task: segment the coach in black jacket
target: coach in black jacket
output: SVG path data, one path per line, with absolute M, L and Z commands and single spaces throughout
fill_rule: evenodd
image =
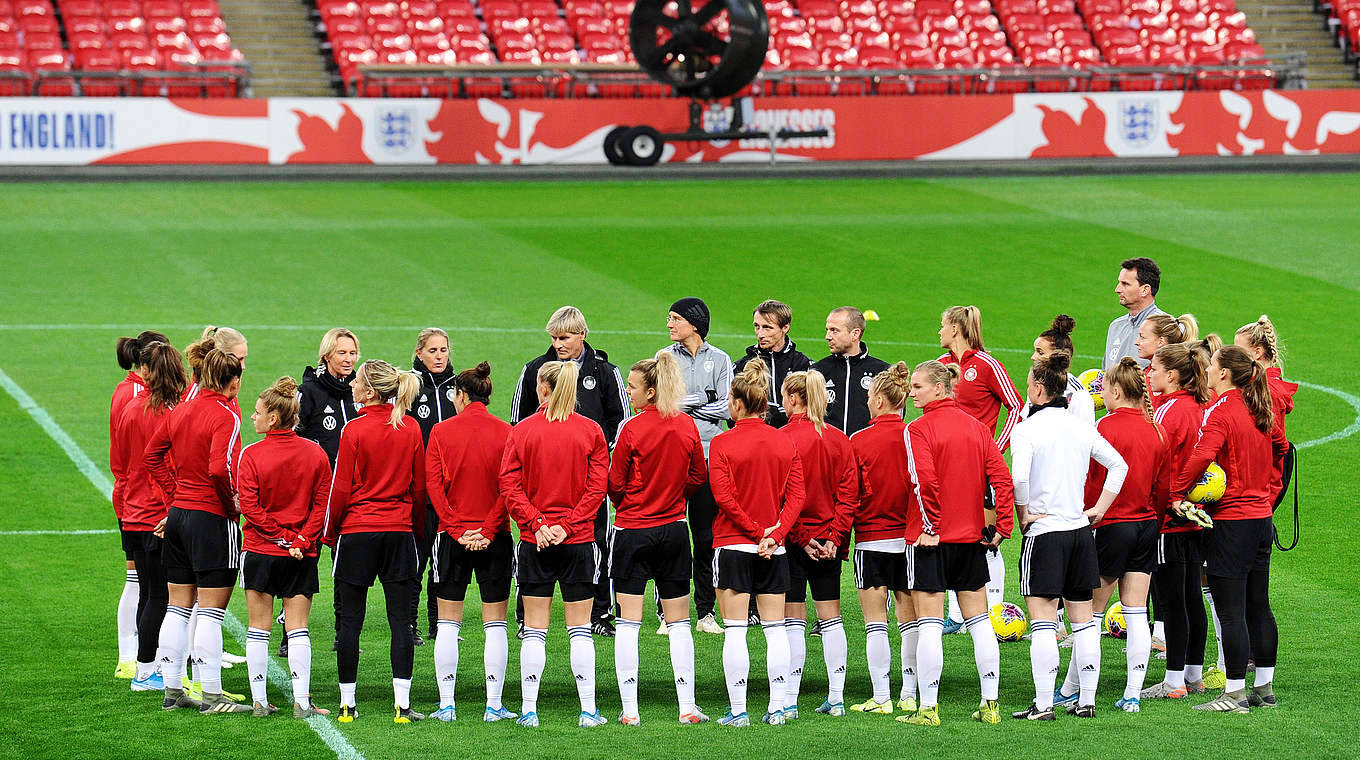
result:
M 511 424 L 516 424 L 534 414 L 539 408 L 537 393 L 537 376 L 540 366 L 551 361 L 576 361 L 579 365 L 576 412 L 595 421 L 602 427 L 607 444 L 612 448 L 619 425 L 628 416 L 629 402 L 618 368 L 608 361 L 607 353 L 593 348 L 585 340 L 588 330 L 584 315 L 575 307 L 563 306 L 553 314 L 545 327 L 553 343 L 545 354 L 530 361 L 523 368 L 511 406 Z M 597 635 L 611 636 L 615 633 L 610 619 L 612 603 L 607 573 L 601 573 L 592 610 L 593 632 Z M 608 556 L 609 513 L 607 501 L 601 503 L 595 522 L 595 542 L 602 556 Z M 517 619 L 522 620 L 522 605 L 517 600 Z
M 826 326 L 826 338 L 831 355 L 815 363 L 812 367 L 825 376 L 828 396 L 827 422 L 851 436 L 868 425 L 869 415 L 867 404 L 868 390 L 874 376 L 887 369 L 889 365 L 882 360 L 869 355 L 867 345 L 860 341 L 866 326 L 862 311 L 853 307 L 841 307 L 828 314 Z
M 758 360 L 765 364 L 772 378 L 771 392 L 765 419 L 767 423 L 776 428 L 782 427 L 789 421 L 780 397 L 782 384 L 789 374 L 809 369 L 811 365 L 809 358 L 796 349 L 796 345 L 788 338 L 792 315 L 791 308 L 778 300 L 767 300 L 756 307 L 753 313 L 753 324 L 757 344 L 747 347 L 745 356 L 735 363 L 733 375 L 739 374 L 749 361 Z

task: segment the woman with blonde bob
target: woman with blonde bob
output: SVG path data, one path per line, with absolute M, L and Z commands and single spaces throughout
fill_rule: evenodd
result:
M 518 725 L 538 727 L 537 696 L 546 660 L 546 642 L 554 586 L 560 585 L 571 651 L 571 664 L 581 705 L 578 726 L 595 728 L 608 722 L 597 709 L 595 698 L 595 649 L 590 627 L 591 608 L 600 567 L 600 553 L 594 542 L 594 517 L 607 491 L 609 455 L 602 428 L 591 420 L 574 412 L 579 371 L 576 361 L 544 363 L 537 372 L 536 394 L 540 409 L 516 425 L 508 438 L 499 476 L 501 491 L 520 530 L 516 577 L 525 605 L 525 631 L 521 652 L 522 707 Z
M 1157 350 L 1167 345 L 1197 341 L 1199 328 L 1195 317 L 1188 313 L 1176 318 L 1166 314 L 1155 314 L 1148 317 L 1141 325 L 1134 345 L 1140 362 L 1150 362 Z M 1160 403 L 1159 395 L 1153 394 L 1151 398 L 1154 405 Z M 1145 382 L 1147 370 L 1144 368 Z
M 412 370 L 421 378 L 421 388 L 417 401 L 407 413 L 419 423 L 423 441 L 427 444 L 434 426 L 456 414 L 457 375 L 450 365 L 451 344 L 447 332 L 437 327 L 427 327 L 418 333 L 412 360 Z M 418 625 L 422 575 L 426 577 L 428 634 L 432 640 L 437 634 L 438 606 L 436 594 L 429 591 L 434 582 L 432 567 L 427 577 L 426 568 L 430 561 L 434 538 L 439 529 L 438 517 L 432 503 L 427 510 L 424 538 L 419 544 L 418 573 L 411 602 L 410 614 L 415 646 L 422 646 L 425 642 Z
M 275 711 L 266 698 L 268 648 L 275 596 L 282 600 L 293 697 L 293 714 L 295 719 L 330 714 L 310 702 L 311 645 L 308 627 L 312 596 L 318 592 L 318 550 L 330 490 L 331 470 L 324 452 L 317 444 L 294 433 L 298 417 L 297 382 L 285 375 L 260 394 L 251 415 L 254 431 L 265 438 L 243 449 L 238 466 L 238 501 L 246 521 L 243 572 L 249 616 L 246 652 L 255 717 L 266 717 Z
M 391 652 L 396 724 L 407 724 L 425 717 L 411 709 L 409 699 L 413 660 L 413 643 L 409 620 L 409 601 L 416 574 L 416 541 L 424 529 L 427 496 L 423 448 L 418 425 L 407 419 L 405 414 L 419 393 L 420 379 L 412 372 L 403 372 L 384 361 L 370 360 L 359 366 L 353 386 L 354 401 L 361 406 L 358 417 L 345 427 L 341 436 L 324 528 L 325 541 L 334 547 L 335 592 L 342 613 L 338 623 L 337 655 L 341 697 L 339 722 L 350 723 L 358 717 L 355 696 L 361 634 L 368 590 L 376 580 L 382 581 L 391 639 Z
M 784 714 L 785 720 L 798 718 L 797 701 L 806 660 L 807 607 L 806 602 L 809 587 L 819 623 L 828 678 L 828 696 L 817 712 L 829 713 L 833 705 L 842 704 L 847 660 L 847 641 L 841 617 L 841 564 L 848 551 L 848 538 L 859 500 L 859 474 L 849 437 L 826 421 L 827 397 L 825 377 L 816 369 L 788 374 L 783 382 L 781 395 L 788 422 L 781 430 L 794 443 L 804 472 L 806 492 L 804 508 L 788 533 L 790 588 L 785 597 L 785 626 L 790 648 L 790 676 L 786 686 Z
M 621 612 L 616 622 L 615 662 L 623 706 L 620 723 L 639 726 L 638 694 L 639 640 L 646 582 L 654 579 L 665 618 L 682 725 L 707 721 L 695 702 L 693 637 L 689 619 L 692 560 L 686 517 L 686 499 L 707 481 L 707 468 L 700 436 L 693 419 L 680 411 L 679 403 L 686 390 L 676 357 L 670 352 L 660 352 L 655 358 L 639 361 L 630 368 L 625 389 L 636 413 L 619 427 L 609 474 L 609 495 L 616 508 L 615 527 L 609 558 L 609 572 Z

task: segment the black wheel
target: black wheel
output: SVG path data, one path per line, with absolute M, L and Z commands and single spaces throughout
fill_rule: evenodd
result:
M 621 150 L 620 141 L 621 137 L 630 130 L 630 127 L 624 126 L 618 126 L 607 132 L 603 141 L 603 152 L 609 163 L 613 165 L 625 165 L 627 161 Z
M 617 140 L 626 163 L 636 166 L 651 166 L 656 164 L 661 158 L 664 148 L 664 140 L 658 131 L 651 127 L 645 125 L 632 128 Z
M 735 94 L 751 81 L 762 65 L 769 43 L 769 21 L 760 0 L 637 0 L 630 21 L 630 42 L 635 57 L 644 71 L 655 80 L 674 87 L 678 93 L 708 99 L 716 99 Z

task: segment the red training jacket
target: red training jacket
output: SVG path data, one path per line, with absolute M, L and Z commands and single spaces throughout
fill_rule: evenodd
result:
M 1162 519 L 1168 502 L 1170 476 L 1167 464 L 1168 446 L 1165 434 L 1154 422 L 1148 422 L 1139 408 L 1121 407 L 1111 411 L 1097 423 L 1097 432 L 1120 453 L 1129 468 L 1119 493 L 1103 517 L 1099 524 Z M 1102 492 L 1107 470 L 1104 466 L 1092 460 L 1085 485 L 1084 502 L 1087 508 L 1096 504 Z
M 989 435 L 994 434 L 1002 405 L 1008 410 L 1006 422 L 1000 434 L 996 436 L 997 447 L 1003 452 L 1009 447 L 1011 430 L 1020 420 L 1020 413 L 1024 405 L 1013 382 L 1001 363 L 984 350 L 968 350 L 959 358 L 948 352 L 937 359 L 945 364 L 954 363 L 959 365 L 960 376 L 954 387 L 953 397 L 958 407 L 987 427 Z
M 1296 383 L 1288 382 L 1283 380 L 1281 367 L 1270 367 L 1266 369 L 1269 388 L 1271 394 L 1275 425 L 1281 435 L 1285 435 L 1285 416 L 1294 409 L 1294 395 L 1300 386 Z M 1272 485 L 1273 498 L 1278 498 L 1279 493 L 1283 486 L 1283 460 L 1276 460 Z
M 561 525 L 568 533 L 566 544 L 588 543 L 594 541 L 594 519 L 605 497 L 609 470 L 608 450 L 600 424 L 574 412 L 566 420 L 554 422 L 547 419 L 544 405 L 533 415 L 513 427 L 507 441 L 499 472 L 499 483 L 510 513 L 520 528 L 520 540 L 536 545 L 535 531 L 544 526 Z
M 951 397 L 929 403 L 923 409 L 923 415 L 907 425 L 905 440 L 910 481 L 920 514 L 920 525 L 912 525 L 905 537 L 909 543 L 916 541 L 922 532 L 938 536 L 941 543 L 960 544 L 979 543 L 982 539 L 986 520 L 984 503 L 990 486 L 996 511 L 996 529 L 1001 536 L 1009 537 L 1012 531 L 1014 498 L 1012 477 L 989 429 L 962 410 Z
M 244 549 L 253 553 L 288 557 L 288 547 L 297 547 L 307 556 L 317 556 L 329 498 L 332 474 L 328 458 L 319 445 L 287 429 L 268 431 L 262 440 L 245 447 L 241 453 L 238 468 L 238 499 L 242 515 L 247 519 L 244 528 Z
M 122 406 L 111 443 L 111 459 L 123 472 L 123 510 L 121 520 L 123 529 L 131 531 L 152 531 L 168 513 L 169 501 L 165 493 L 153 479 L 146 465 L 145 456 L 146 447 L 160 426 L 164 425 L 170 410 L 152 411 L 147 403 L 148 395 L 142 394 Z
M 203 390 L 190 400 L 179 405 L 168 414 L 164 425 L 158 427 L 145 450 L 145 464 L 161 489 L 170 499 L 170 507 L 203 511 L 234 519 L 240 514 L 236 500 L 234 467 L 241 451 L 240 418 L 232 409 L 226 397 L 214 391 Z
M 123 380 L 116 386 L 111 399 L 109 422 L 109 437 L 110 443 L 109 452 L 110 468 L 114 481 L 111 499 L 116 518 L 122 521 L 124 517 L 124 498 L 125 480 L 128 475 L 127 470 L 128 460 L 119 457 L 114 443 L 117 432 L 117 428 L 123 412 L 129 401 L 145 390 L 143 380 L 135 371 L 129 371 Z
M 1172 499 L 1178 501 L 1200 477 L 1211 462 L 1217 462 L 1226 474 L 1226 488 L 1224 496 L 1215 504 L 1205 506 L 1215 519 L 1257 519 L 1272 516 L 1275 492 L 1273 488 L 1274 468 L 1287 451 L 1288 443 L 1282 430 L 1276 425 L 1268 434 L 1258 431 L 1239 390 L 1234 388 L 1222 394 L 1206 411 L 1198 442 L 1174 481 Z
M 1161 396 L 1161 402 L 1154 414 L 1154 421 L 1161 427 L 1167 443 L 1167 456 L 1164 465 L 1165 477 L 1168 487 L 1184 463 L 1189 458 L 1198 439 L 1200 427 L 1203 420 L 1203 410 L 1189 391 L 1178 390 Z M 1168 492 L 1168 502 L 1157 506 L 1156 511 L 1163 517 L 1161 533 L 1179 533 L 1199 531 L 1200 527 L 1192 523 L 1172 526 Z
M 427 497 L 423 446 L 419 425 L 409 417 L 403 417 L 398 428 L 390 426 L 393 404 L 371 404 L 360 408 L 359 416 L 349 422 L 342 430 L 323 531 L 324 541 L 332 545 L 337 536 L 352 533 L 409 532 L 423 538 Z
M 859 508 L 856 512 L 853 525 L 856 542 L 905 538 L 914 511 L 916 520 L 920 519 L 919 510 L 913 510 L 914 496 L 909 488 L 910 480 L 905 441 L 906 422 L 900 416 L 891 412 L 870 419 L 868 426 L 850 437 L 858 468 L 860 485 Z M 917 524 L 914 528 L 918 533 L 921 528 Z
M 758 417 L 748 417 L 736 422 L 731 429 L 716 436 L 710 444 L 710 484 L 719 510 L 713 524 L 714 547 L 760 543 L 766 529 L 778 525 L 770 537 L 781 546 L 803 510 L 806 495 L 803 471 L 794 442 Z
M 829 423 L 819 433 L 805 412 L 791 416 L 781 431 L 794 442 L 802 469 L 805 488 L 805 502 L 797 520 L 789 531 L 789 542 L 801 548 L 813 540 L 829 540 L 840 549 L 847 547 L 855 513 L 859 507 L 859 472 L 849 437 Z
M 489 540 L 511 528 L 505 501 L 499 488 L 499 472 L 511 426 L 488 412 L 484 403 L 472 402 L 460 413 L 437 424 L 432 428 L 426 448 L 425 472 L 429 499 L 438 516 L 439 530 L 456 539 L 468 531 L 480 529 L 482 535 Z
M 616 508 L 615 525 L 620 528 L 631 529 L 654 527 L 686 519 L 686 500 L 707 481 L 708 472 L 701 440 L 693 418 L 681 412 L 664 418 L 654 405 L 644 407 L 622 423 L 618 429 L 608 480 L 608 493 Z

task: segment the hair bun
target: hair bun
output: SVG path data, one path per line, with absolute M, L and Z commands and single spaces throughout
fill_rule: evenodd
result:
M 284 376 L 275 381 L 271 389 L 283 396 L 293 396 L 297 393 L 298 384 L 296 380 L 290 376 Z
M 1064 334 L 1070 334 L 1074 329 L 1075 325 L 1075 321 L 1071 316 L 1064 314 L 1059 314 L 1054 319 L 1050 329 L 1056 332 Z
M 1137 360 L 1132 357 L 1128 356 L 1121 357 L 1120 365 L 1128 367 L 1133 367 L 1137 368 L 1138 364 Z
M 1071 365 L 1071 355 L 1064 351 L 1056 351 L 1049 354 L 1043 361 L 1047 362 L 1051 369 L 1055 372 L 1066 374 Z
M 486 361 L 482 361 L 473 369 L 480 377 L 490 377 L 491 373 L 491 365 Z

